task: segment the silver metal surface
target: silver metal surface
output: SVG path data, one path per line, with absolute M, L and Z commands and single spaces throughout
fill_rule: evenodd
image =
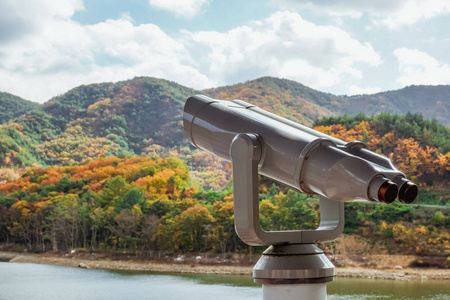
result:
M 329 282 L 333 280 L 335 273 L 335 269 L 333 265 L 319 248 L 312 244 L 301 244 L 297 245 L 271 246 L 265 251 L 260 259 L 253 268 L 253 275 L 255 282 L 267 284 L 284 284 L 307 283 L 318 283 Z

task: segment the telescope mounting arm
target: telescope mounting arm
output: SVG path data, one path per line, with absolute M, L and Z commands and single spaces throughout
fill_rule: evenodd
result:
M 309 244 L 319 241 L 326 241 L 335 239 L 342 233 L 344 226 L 344 203 L 331 200 L 320 195 L 320 224 L 318 228 L 314 230 L 267 231 L 262 228 L 259 221 L 258 165 L 262 156 L 262 146 L 260 140 L 256 134 L 249 133 L 237 134 L 231 143 L 230 152 L 233 173 L 234 205 L 235 227 L 238 235 L 243 241 L 249 245 L 270 245 L 293 244 Z

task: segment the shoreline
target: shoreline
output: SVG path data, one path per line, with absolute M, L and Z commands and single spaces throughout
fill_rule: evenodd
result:
M 14 263 L 26 263 L 73 267 L 78 267 L 94 269 L 114 270 L 145 271 L 168 273 L 212 274 L 229 275 L 247 275 L 251 276 L 253 266 L 244 266 L 225 264 L 213 264 L 165 262 L 150 260 L 120 260 L 98 259 L 94 260 L 86 258 L 70 257 L 62 257 L 54 255 L 42 254 L 29 254 L 0 251 L 0 261 L 4 261 Z M 336 277 L 371 279 L 400 280 L 450 280 L 450 269 L 414 269 L 410 268 L 400 269 L 374 269 L 358 267 L 336 267 Z

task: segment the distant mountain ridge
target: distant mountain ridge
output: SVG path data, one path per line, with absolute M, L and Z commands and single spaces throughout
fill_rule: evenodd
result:
M 346 114 L 355 115 L 362 113 L 366 115 L 372 115 L 386 112 L 395 114 L 420 113 L 427 118 L 435 119 L 446 126 L 450 126 L 450 85 L 432 86 L 411 86 L 398 90 L 383 92 L 371 95 L 339 96 L 318 91 L 291 80 L 268 77 L 264 77 L 244 83 L 204 90 L 204 91 L 220 99 L 240 99 L 262 106 L 274 103 L 263 99 L 275 94 L 279 102 L 275 103 L 274 112 L 289 117 L 288 113 L 282 111 L 290 110 L 297 111 L 297 114 L 293 114 L 293 119 L 309 125 L 314 120 L 324 116 L 333 116 Z M 281 108 L 276 109 L 277 105 Z
M 345 114 L 354 115 L 363 112 L 368 115 L 384 112 L 394 113 L 421 112 L 425 117 L 437 119 L 446 126 L 450 126 L 450 86 L 412 86 L 396 91 L 385 92 L 372 95 L 350 96 L 338 96 L 318 91 L 291 80 L 268 77 L 264 77 L 243 83 L 199 91 L 166 80 L 147 77 L 138 77 L 130 80 L 113 83 L 104 83 L 84 85 L 75 88 L 40 105 L 6 93 L 0 93 L 0 123 L 5 125 L 0 125 L 0 166 L 16 165 L 23 166 L 36 162 L 50 165 L 55 164 L 65 165 L 101 156 L 155 153 L 155 144 L 159 147 L 182 147 L 188 144 L 183 132 L 182 119 L 182 112 L 185 100 L 192 95 L 200 93 L 219 99 L 241 99 L 282 116 L 309 126 L 316 120 L 326 117 Z
M 302 123 L 309 124 L 320 117 L 346 114 L 351 115 L 362 113 L 370 115 L 386 112 L 398 114 L 413 113 L 420 113 L 430 119 L 435 119 L 446 126 L 450 126 L 450 85 L 427 86 L 423 85 L 419 86 L 415 85 L 409 86 L 402 89 L 371 94 L 348 96 L 339 96 L 318 91 L 291 80 L 272 77 L 262 77 L 257 79 L 232 85 L 196 91 L 220 99 L 230 100 L 235 99 L 241 99 L 268 109 Z M 83 115 L 83 111 L 100 99 L 115 94 L 120 86 L 129 82 L 138 81 L 147 77 L 140 77 L 135 79 L 113 83 L 104 83 L 85 85 L 75 88 L 57 97 L 53 98 L 41 105 L 21 98 L 8 93 L 0 92 L 0 124 L 4 124 L 32 110 L 41 108 L 51 115 L 56 115 L 68 112 L 58 111 L 61 105 L 71 109 L 70 115 L 72 119 Z M 175 85 L 182 89 L 193 91 L 195 90 L 163 79 L 149 78 L 148 79 L 167 83 L 162 86 L 167 88 L 171 85 Z M 156 86 L 141 87 L 136 89 L 135 94 Z M 80 89 L 88 90 L 90 94 L 80 93 Z
M 398 114 L 404 114 L 408 112 L 413 113 L 420 113 L 424 116 L 430 119 L 435 119 L 440 123 L 450 127 L 450 85 L 428 86 L 416 86 L 412 85 L 399 90 L 383 92 L 371 95 L 362 95 L 346 97 L 341 97 L 342 112 L 351 115 L 355 115 L 362 112 L 368 115 L 378 114 L 382 112 L 388 112 Z

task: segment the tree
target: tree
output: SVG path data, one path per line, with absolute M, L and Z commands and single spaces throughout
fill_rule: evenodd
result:
M 213 223 L 214 219 L 208 209 L 199 205 L 189 208 L 174 219 L 177 230 L 174 235 L 174 239 L 176 240 L 179 247 L 185 250 L 198 252 L 203 248 L 202 245 L 203 234 L 204 234 L 206 230 L 206 226 Z

